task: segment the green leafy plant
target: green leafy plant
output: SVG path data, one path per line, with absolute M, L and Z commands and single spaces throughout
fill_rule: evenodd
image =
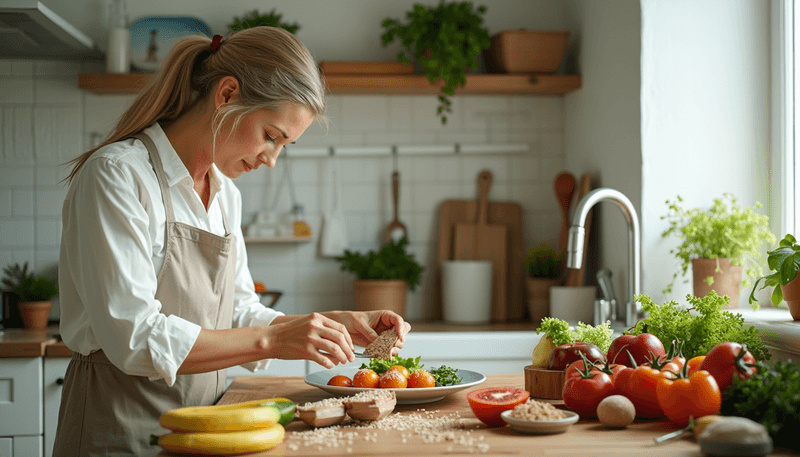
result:
M 613 330 L 610 321 L 594 327 L 579 321 L 575 330 L 571 329 L 568 322 L 557 318 L 546 317 L 542 319 L 540 326 L 537 330 L 537 334 L 544 333 L 550 337 L 554 345 L 559 346 L 559 345 L 568 344 L 578 341 L 595 344 L 599 348 L 605 353 L 609 348 L 612 341 Z
M 341 270 L 353 272 L 359 279 L 376 279 L 389 280 L 396 279 L 405 280 L 412 291 L 420 282 L 424 268 L 414 260 L 413 254 L 407 253 L 405 249 L 409 241 L 405 238 L 398 241 L 392 240 L 378 251 L 371 251 L 366 254 L 345 250 L 343 256 L 335 258 L 341 263 Z
M 260 14 L 258 10 L 254 10 L 240 18 L 234 17 L 233 22 L 228 25 L 229 33 L 232 34 L 240 30 L 260 26 L 268 26 L 284 28 L 294 35 L 301 27 L 296 23 L 290 24 L 282 21 L 282 14 L 278 13 L 274 9 L 266 14 Z
M 744 318 L 739 314 L 722 310 L 729 300 L 727 296 L 720 297 L 713 289 L 706 297 L 696 297 L 688 294 L 686 298 L 693 308 L 687 309 L 679 306 L 676 301 L 671 300 L 661 305 L 656 304 L 648 295 L 639 295 L 634 298 L 642 304 L 642 310 L 648 315 L 626 333 L 636 335 L 643 333 L 651 333 L 660 339 L 665 347 L 669 347 L 674 340 L 682 342 L 682 352 L 687 359 L 700 355 L 704 355 L 712 348 L 721 342 L 737 342 L 746 345 L 757 360 L 768 360 L 770 355 L 764 346 L 759 328 L 744 325 Z
M 734 265 L 741 265 L 745 268 L 742 283 L 746 287 L 757 275 L 757 268 L 764 264 L 760 248 L 763 241 L 771 245 L 776 240 L 769 228 L 769 218 L 765 215 L 759 215 L 754 211 L 762 206 L 758 201 L 753 207 L 741 208 L 732 193 L 724 193 L 722 198 L 714 199 L 712 207 L 708 209 L 695 208 L 686 210 L 679 205 L 684 201 L 678 194 L 675 202 L 666 201 L 670 212 L 660 219 L 670 219 L 669 228 L 662 233 L 663 238 L 673 235 L 682 240 L 677 248 L 670 250 L 681 262 L 680 271 L 675 273 L 669 285 L 662 292 L 666 294 L 671 293 L 675 280 L 680 276 L 685 276 L 693 258 L 702 258 L 713 259 L 730 258 Z M 708 277 L 709 284 L 714 280 Z
M 783 299 L 783 295 L 781 287 L 786 285 L 795 279 L 800 269 L 800 245 L 796 244 L 796 238 L 791 234 L 786 234 L 784 238 L 779 242 L 778 248 L 767 252 L 767 263 L 770 270 L 775 273 L 757 278 L 749 298 L 749 302 L 758 308 L 758 303 L 754 295 L 760 281 L 765 280 L 761 288 L 770 287 L 774 287 L 771 297 L 771 301 L 776 307 Z
M 527 254 L 526 261 L 527 270 L 530 276 L 536 278 L 558 278 L 560 275 L 560 253 L 555 249 L 551 247 L 545 242 L 541 242 L 538 246 L 530 249 Z
M 1 282 L 8 290 L 16 295 L 21 302 L 47 301 L 58 294 L 58 288 L 56 282 L 44 276 L 37 276 L 32 272 L 28 273 L 28 264 L 27 262 L 22 266 L 16 264 L 7 266 L 4 270 L 5 275 Z
M 438 98 L 440 103 L 437 110 L 443 124 L 447 122 L 447 113 L 451 113 L 451 103 L 448 96 L 453 96 L 455 88 L 464 86 L 466 79 L 466 71 L 470 68 L 477 68 L 477 59 L 481 52 L 490 46 L 491 39 L 488 31 L 483 25 L 483 15 L 486 11 L 486 6 L 479 6 L 474 10 L 471 2 L 455 2 L 447 3 L 443 0 L 435 7 L 415 3 L 412 10 L 406 13 L 407 22 L 403 25 L 397 19 L 387 18 L 381 23 L 385 31 L 380 38 L 384 47 L 399 39 L 402 48 L 397 57 L 404 63 L 408 63 L 412 60 L 419 64 L 432 85 L 437 79 L 443 82 Z

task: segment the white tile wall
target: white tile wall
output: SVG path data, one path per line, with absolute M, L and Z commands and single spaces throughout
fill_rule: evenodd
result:
M 434 96 L 332 96 L 328 103 L 329 127 L 314 123 L 299 141 L 297 147 L 424 145 L 522 143 L 530 146 L 526 154 L 451 154 L 343 157 L 339 159 L 350 247 L 361 252 L 378 249 L 392 214 L 391 173 L 396 168 L 400 174 L 399 218 L 407 225 L 414 256 L 427 268 L 421 285 L 408 295 L 407 318 L 424 320 L 431 315 L 432 276 L 437 244 L 438 207 L 444 200 L 477 198 L 476 175 L 485 168 L 493 171 L 492 199 L 519 202 L 523 207 L 524 248 L 543 240 L 557 242 L 560 215 L 552 189 L 552 179 L 564 167 L 562 99 L 557 97 L 455 96 L 446 126 L 434 115 L 438 102 Z M 0 60 L 0 262 L 0 266 L 27 261 L 39 272 L 57 267 L 60 238 L 60 210 L 66 189 L 61 181 L 67 174 L 62 164 L 95 144 L 108 133 L 119 116 L 133 100 L 133 96 L 98 96 L 77 90 L 77 75 L 83 65 L 77 63 Z M 249 244 L 248 261 L 254 278 L 285 292 L 276 309 L 291 313 L 353 308 L 352 275 L 341 271 L 337 261 L 318 257 L 318 244 L 323 212 L 332 202 L 327 168 L 333 161 L 330 157 L 282 159 L 274 170 L 263 170 L 236 180 L 243 194 L 244 221 L 248 222 L 256 211 L 273 209 L 287 213 L 292 203 L 286 182 L 273 208 L 274 197 L 284 178 L 283 167 L 289 165 L 297 201 L 304 206 L 304 218 L 313 226 L 314 242 L 299 244 Z

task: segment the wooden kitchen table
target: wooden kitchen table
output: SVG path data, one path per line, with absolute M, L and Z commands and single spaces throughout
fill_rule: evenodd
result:
M 330 431 L 332 437 L 337 432 L 356 434 L 351 445 L 342 439 L 327 438 L 319 444 L 305 445 L 302 433 L 313 429 L 298 419 L 287 425 L 284 442 L 270 451 L 253 455 L 310 456 L 361 456 L 394 455 L 402 456 L 467 455 L 491 455 L 552 456 L 701 456 L 698 446 L 690 434 L 661 444 L 655 444 L 653 438 L 679 428 L 665 421 L 637 421 L 625 429 L 617 430 L 606 429 L 595 420 L 580 420 L 564 433 L 555 435 L 523 435 L 515 432 L 508 426 L 490 429 L 476 419 L 469 406 L 466 396 L 468 392 L 477 388 L 496 386 L 522 387 L 524 383 L 522 373 L 487 375 L 487 379 L 483 384 L 452 394 L 437 402 L 418 405 L 397 405 L 395 414 L 428 414 L 435 411 L 434 417 L 458 412 L 465 427 L 455 432 L 455 441 L 426 442 L 413 430 L 400 431 L 371 428 L 343 427 Z M 260 377 L 242 376 L 236 378 L 218 403 L 225 404 L 275 397 L 286 397 L 298 404 L 324 399 L 330 396 L 326 392 L 306 384 L 301 377 Z M 781 456 L 798 455 L 786 450 L 778 450 L 771 455 Z

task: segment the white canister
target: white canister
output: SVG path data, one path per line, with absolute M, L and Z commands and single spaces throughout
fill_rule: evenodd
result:
M 575 325 L 579 322 L 592 325 L 594 321 L 594 304 L 597 294 L 597 290 L 595 286 L 556 286 L 550 288 L 550 311 L 551 317 L 557 318 L 566 321 L 571 325 Z
M 109 32 L 109 36 L 108 49 L 106 59 L 106 69 L 108 73 L 128 73 L 130 68 L 130 31 L 126 28 L 112 28 Z
M 478 324 L 491 322 L 493 265 L 491 261 L 444 261 L 441 266 L 443 317 L 444 321 L 452 323 Z

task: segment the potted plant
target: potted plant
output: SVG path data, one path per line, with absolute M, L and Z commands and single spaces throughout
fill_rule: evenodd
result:
M 295 23 L 291 24 L 282 21 L 282 15 L 274 9 L 266 14 L 260 14 L 258 10 L 254 10 L 240 18 L 234 17 L 233 22 L 228 25 L 229 33 L 232 34 L 240 30 L 258 26 L 268 26 L 284 28 L 294 35 L 300 28 L 299 24 Z
M 405 309 L 406 293 L 408 287 L 413 291 L 420 282 L 423 267 L 416 262 L 412 254 L 406 252 L 408 239 L 404 238 L 398 241 L 392 240 L 378 251 L 371 251 L 366 254 L 345 250 L 343 256 L 335 258 L 341 263 L 341 270 L 353 272 L 357 278 L 354 282 L 354 297 L 357 310 L 364 311 L 383 309 L 390 309 L 403 317 Z
M 681 261 L 680 271 L 675 273 L 669 285 L 664 289 L 663 293 L 670 293 L 676 277 L 685 275 L 690 264 L 692 266 L 694 295 L 698 297 L 704 297 L 713 289 L 721 296 L 726 295 L 730 298 L 726 308 L 738 308 L 741 286 L 747 286 L 757 275 L 756 268 L 764 263 L 760 250 L 762 242 L 774 243 L 776 237 L 769 231 L 768 216 L 758 214 L 754 211 L 762 205 L 757 201 L 753 207 L 741 208 L 737 203 L 737 199 L 730 193 L 724 193 L 722 198 L 714 199 L 712 207 L 708 209 L 697 208 L 686 210 L 679 205 L 684 201 L 679 195 L 674 202 L 666 201 L 670 212 L 661 219 L 670 219 L 669 228 L 662 233 L 662 237 L 676 236 L 683 241 L 676 248 L 669 251 Z
M 397 19 L 385 18 L 381 25 L 386 31 L 380 36 L 384 47 L 399 39 L 402 49 L 397 56 L 403 63 L 416 62 L 432 85 L 438 80 L 443 82 L 438 98 L 440 103 L 437 110 L 443 124 L 447 122 L 447 113 L 451 112 L 449 97 L 454 95 L 455 88 L 465 86 L 467 69 L 478 67 L 478 58 L 484 50 L 489 48 L 491 41 L 488 30 L 483 26 L 483 15 L 486 11 L 486 6 L 479 6 L 474 10 L 471 2 L 456 2 L 446 3 L 442 0 L 437 6 L 415 4 L 412 10 L 406 13 L 407 23 L 401 24 Z
M 550 288 L 561 284 L 560 264 L 561 256 L 557 250 L 543 241 L 539 245 L 528 250 L 526 260 L 528 303 L 528 309 L 532 322 L 539 324 L 543 318 L 550 316 Z
M 800 245 L 796 244 L 796 238 L 791 234 L 786 234 L 776 249 L 767 252 L 767 264 L 772 274 L 758 278 L 754 285 L 749 298 L 749 303 L 753 305 L 753 309 L 758 309 L 759 305 L 754 295 L 760 281 L 765 280 L 761 288 L 770 287 L 774 288 L 770 298 L 774 306 L 778 306 L 781 301 L 786 301 L 793 319 L 800 320 L 800 282 L 797 278 L 800 267 Z
M 52 298 L 58 294 L 57 282 L 47 277 L 36 275 L 32 272 L 28 273 L 28 262 L 21 266 L 17 264 L 7 266 L 4 270 L 5 275 L 1 283 L 16 296 L 19 309 L 24 327 L 31 329 L 43 329 L 47 327 L 49 313 L 52 307 Z

